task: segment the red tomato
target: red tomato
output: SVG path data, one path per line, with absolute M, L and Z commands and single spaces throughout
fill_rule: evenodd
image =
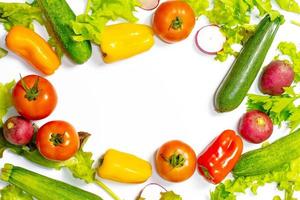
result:
M 180 41 L 188 37 L 194 27 L 195 23 L 195 14 L 193 10 L 186 2 L 180 1 L 168 1 L 161 4 L 156 11 L 153 18 L 153 29 L 156 35 L 166 42 L 171 43 Z
M 30 75 L 20 79 L 16 85 L 13 90 L 12 94 L 12 98 L 13 104 L 19 114 L 26 118 L 30 120 L 37 120 L 45 118 L 51 114 L 55 108 L 57 103 L 57 95 L 55 90 L 52 84 L 46 79 L 42 77 L 35 75 Z
M 74 156 L 78 150 L 80 145 L 80 140 L 78 134 L 72 125 L 67 122 L 63 121 L 51 121 L 42 126 L 38 131 L 36 138 L 36 144 L 39 151 L 46 159 L 57 161 L 63 161 L 68 159 Z
M 157 171 L 160 176 L 166 180 L 173 182 L 181 182 L 188 179 L 194 174 L 196 167 L 196 162 L 197 160 L 196 155 L 192 148 L 188 145 L 178 140 L 173 140 L 175 141 L 170 141 L 166 143 L 157 151 L 155 160 L 156 166 Z

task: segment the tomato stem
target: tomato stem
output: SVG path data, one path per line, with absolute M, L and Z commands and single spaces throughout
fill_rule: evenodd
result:
M 184 156 L 182 154 L 178 154 L 176 153 L 172 155 L 168 160 L 169 164 L 174 168 L 178 168 L 184 166 L 186 160 Z
M 183 23 L 182 19 L 180 17 L 176 16 L 176 18 L 172 20 L 171 25 L 170 23 L 170 28 L 174 29 L 175 30 L 182 29 Z
M 26 93 L 24 97 L 30 101 L 32 101 L 36 100 L 39 94 L 39 91 L 38 87 L 39 83 L 39 78 L 38 76 L 34 84 L 31 88 L 28 87 L 24 81 L 21 75 L 20 74 L 21 82 L 22 86 Z
M 56 133 L 54 134 L 55 133 L 51 134 L 51 136 L 50 140 L 53 144 L 54 146 L 58 146 L 64 142 L 64 134 L 66 133 L 62 134 Z

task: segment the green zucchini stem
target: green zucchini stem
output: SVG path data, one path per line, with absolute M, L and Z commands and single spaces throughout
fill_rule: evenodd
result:
M 95 178 L 94 183 L 95 183 L 108 193 L 114 200 L 121 200 L 120 197 L 119 197 L 109 188 L 102 182 L 96 179 Z

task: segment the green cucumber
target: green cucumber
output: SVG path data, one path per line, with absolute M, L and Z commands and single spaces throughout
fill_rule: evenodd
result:
M 53 32 L 58 40 L 60 41 L 64 49 L 71 59 L 76 63 L 81 64 L 87 61 L 90 57 L 92 52 L 91 45 L 89 41 L 78 42 L 73 40 L 72 38 L 75 34 L 70 25 L 72 21 L 76 20 L 76 16 L 69 6 L 65 0 L 37 0 L 39 6 L 42 10 L 46 18 L 48 23 L 46 22 L 47 28 L 51 28 L 50 32 Z
M 73 186 L 60 181 L 55 180 L 47 177 L 28 170 L 20 167 L 14 166 L 10 164 L 6 164 L 2 170 L 1 179 L 19 188 L 29 194 L 40 200 L 101 200 L 103 199 L 96 195 Z
M 300 157 L 300 129 L 278 140 L 273 143 L 262 148 L 256 150 L 250 151 L 242 155 L 232 172 L 235 177 L 244 176 L 252 176 L 264 174 L 269 172 L 277 168 L 282 167 L 285 163 L 289 163 L 291 161 Z
M 216 93 L 215 98 L 215 107 L 218 112 L 225 112 L 232 111 L 240 105 L 247 94 L 261 67 L 263 63 L 267 53 L 273 41 L 279 27 L 282 23 L 282 18 L 281 16 L 271 21 L 270 17 L 268 14 L 259 24 L 255 33 L 252 37 L 250 37 L 246 43 L 219 87 Z

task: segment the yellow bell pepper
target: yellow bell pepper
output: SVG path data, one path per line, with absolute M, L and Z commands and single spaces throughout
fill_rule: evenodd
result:
M 142 183 L 146 181 L 152 174 L 152 168 L 150 163 L 135 156 L 130 154 L 118 151 L 113 149 L 109 149 L 104 155 L 97 170 L 98 176 L 102 178 L 119 182 L 124 183 Z
M 61 62 L 59 58 L 48 43 L 41 37 L 33 31 L 27 28 L 20 26 L 14 26 L 9 32 L 6 38 L 6 44 L 9 49 L 23 58 L 30 64 L 38 70 L 46 75 L 50 75 L 54 73 L 56 69 L 60 66 Z
M 154 44 L 154 34 L 151 27 L 146 25 L 129 23 L 123 23 L 119 24 L 111 25 L 105 27 L 101 35 L 100 41 L 101 41 L 100 47 L 103 57 L 103 61 L 106 63 L 110 63 L 131 57 L 138 54 L 146 51 L 150 49 Z

